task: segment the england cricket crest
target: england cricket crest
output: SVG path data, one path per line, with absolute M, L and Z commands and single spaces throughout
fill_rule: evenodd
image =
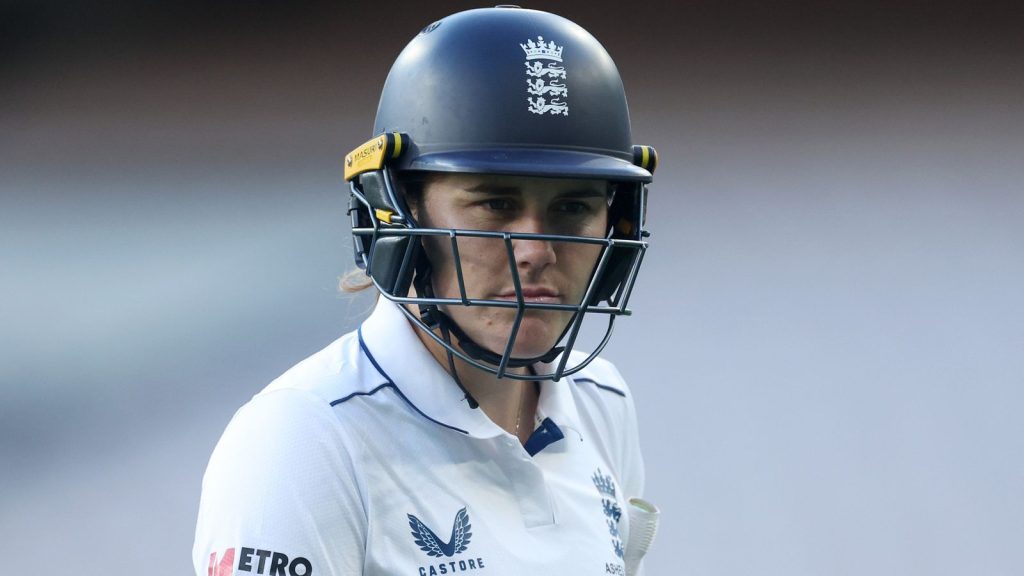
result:
M 528 111 L 537 114 L 559 114 L 567 116 L 569 112 L 567 101 L 566 72 L 562 63 L 562 55 L 563 47 L 557 46 L 553 41 L 545 42 L 543 36 L 538 36 L 537 41 L 530 39 L 524 44 L 520 44 L 526 55 L 527 95 Z

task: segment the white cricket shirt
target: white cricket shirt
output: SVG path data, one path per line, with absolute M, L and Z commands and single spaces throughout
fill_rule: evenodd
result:
M 632 395 L 613 365 L 598 358 L 582 371 L 558 382 L 541 381 L 536 428 L 525 447 L 478 409 L 470 409 L 460 388 L 425 348 L 396 304 L 382 298 L 365 324 L 289 370 L 237 411 L 213 452 L 204 478 L 193 556 L 197 576 L 465 575 L 480 576 L 555 574 L 589 576 L 623 573 L 622 553 L 629 531 L 626 500 L 642 495 L 643 473 Z

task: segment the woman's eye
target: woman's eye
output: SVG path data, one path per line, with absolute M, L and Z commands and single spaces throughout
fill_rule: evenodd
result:
M 513 208 L 512 202 L 510 200 L 503 198 L 494 198 L 484 201 L 484 205 L 490 210 L 503 211 L 509 210 Z
M 570 201 L 562 203 L 558 207 L 558 211 L 570 214 L 586 214 L 592 209 L 587 203 L 578 201 Z

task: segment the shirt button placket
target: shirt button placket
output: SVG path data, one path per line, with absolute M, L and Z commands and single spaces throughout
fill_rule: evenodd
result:
M 525 525 L 529 528 L 550 525 L 555 521 L 553 504 L 550 492 L 542 470 L 528 454 L 516 438 L 508 436 L 503 441 L 507 450 L 502 451 L 504 455 L 500 463 L 510 481 L 511 486 L 520 507 Z

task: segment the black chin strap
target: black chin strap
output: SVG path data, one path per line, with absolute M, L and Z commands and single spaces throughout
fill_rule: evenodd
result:
M 462 383 L 459 377 L 454 360 L 454 355 L 450 349 L 446 348 L 446 354 L 450 372 L 454 380 L 459 387 L 461 391 L 465 394 L 465 398 L 470 408 L 475 409 L 479 407 L 478 403 L 475 399 Z M 448 331 L 443 325 L 441 328 L 442 336 L 447 344 L 451 347 L 451 339 Z
M 435 304 L 419 304 L 420 316 L 422 322 L 431 329 L 440 328 L 443 340 L 448 344 L 445 349 L 450 373 L 455 382 L 463 393 L 469 407 L 473 409 L 480 407 L 478 403 L 461 382 L 454 361 L 454 355 L 450 349 L 452 345 L 450 334 L 446 325 L 438 320 L 443 316 Z M 433 289 L 430 280 L 430 267 L 424 257 L 419 259 L 416 268 L 416 272 L 413 283 L 418 294 L 423 297 L 430 298 L 434 297 Z

